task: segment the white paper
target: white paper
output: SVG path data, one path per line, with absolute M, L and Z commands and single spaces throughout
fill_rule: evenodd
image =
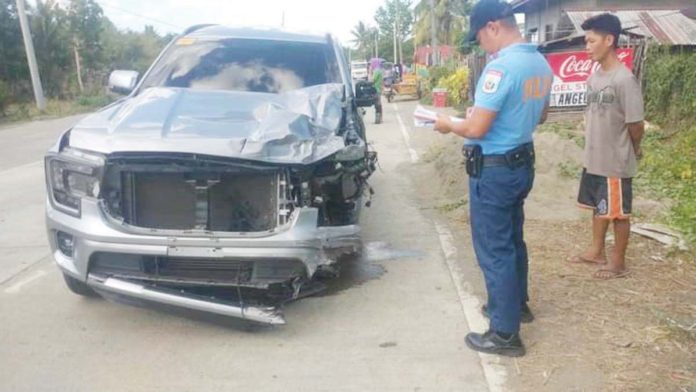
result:
M 434 111 L 426 109 L 420 105 L 418 105 L 415 110 L 413 115 L 414 119 L 414 126 L 420 128 L 433 128 L 438 116 L 438 113 Z M 454 122 L 461 122 L 465 120 L 457 117 L 450 116 L 450 120 Z

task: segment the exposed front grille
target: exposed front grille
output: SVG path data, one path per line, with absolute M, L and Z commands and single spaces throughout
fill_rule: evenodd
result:
M 259 260 L 222 258 L 218 259 L 196 258 L 184 258 L 161 256 L 150 256 L 100 252 L 91 255 L 89 273 L 103 276 L 161 283 L 188 285 L 210 286 L 260 286 L 288 281 L 306 275 L 304 264 L 300 260 L 288 259 L 265 259 Z
M 154 271 L 163 277 L 186 279 L 215 281 L 240 282 L 250 282 L 253 271 L 253 263 L 250 261 L 223 259 L 188 259 L 166 258 L 158 258 L 156 261 L 158 264 Z
M 218 173 L 182 173 L 122 172 L 121 177 L 121 202 L 124 221 L 132 225 L 146 228 L 176 230 L 203 230 L 241 232 L 255 232 L 271 230 L 281 223 L 279 201 L 284 202 L 282 197 L 284 190 L 279 188 L 282 182 L 278 172 L 270 172 L 242 174 Z

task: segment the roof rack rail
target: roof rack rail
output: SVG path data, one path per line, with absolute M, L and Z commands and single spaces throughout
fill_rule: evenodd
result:
M 206 27 L 215 26 L 215 24 L 197 24 L 199 25 L 195 25 L 188 28 L 183 32 L 183 34 L 187 34 L 191 33 L 195 31 Z

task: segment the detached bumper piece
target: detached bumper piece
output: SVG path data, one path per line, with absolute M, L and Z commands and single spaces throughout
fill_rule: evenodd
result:
M 213 313 L 225 316 L 234 317 L 271 325 L 282 325 L 286 322 L 280 310 L 273 307 L 267 307 L 247 306 L 229 303 L 191 294 L 187 294 L 171 289 L 147 286 L 109 277 L 102 277 L 90 274 L 87 283 L 96 290 L 143 300 L 195 310 Z
M 306 268 L 301 261 L 293 259 L 238 259 L 220 258 L 216 259 L 152 256 L 97 252 L 91 256 L 87 283 L 96 290 L 124 296 L 228 316 L 274 325 L 286 323 L 279 308 L 282 303 L 298 298 L 302 282 L 306 281 Z M 250 295 L 249 290 L 267 294 L 261 297 Z M 279 295 L 274 301 L 269 298 L 270 292 Z

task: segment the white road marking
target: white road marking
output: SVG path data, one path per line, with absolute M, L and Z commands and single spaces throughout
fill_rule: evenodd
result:
M 4 291 L 4 293 L 9 294 L 15 294 L 19 292 L 23 286 L 41 278 L 47 274 L 44 270 L 37 270 L 32 274 L 8 287 Z
M 465 281 L 463 274 L 457 260 L 457 248 L 452 234 L 448 227 L 435 221 L 435 226 L 439 236 L 440 245 L 444 255 L 447 266 L 454 284 L 466 319 L 472 331 L 482 332 L 488 329 L 488 323 L 480 311 L 481 303 L 477 297 L 472 294 L 472 290 Z M 504 365 L 501 361 L 500 357 L 483 353 L 479 353 L 480 360 L 489 391 L 494 392 L 503 391 L 505 382 L 507 377 L 507 372 Z
M 392 106 L 395 112 L 397 120 L 399 124 L 401 132 L 410 155 L 411 163 L 415 163 L 419 161 L 419 157 L 417 151 L 411 147 L 410 142 L 410 137 L 403 121 L 398 110 L 398 105 L 395 103 L 393 103 Z

